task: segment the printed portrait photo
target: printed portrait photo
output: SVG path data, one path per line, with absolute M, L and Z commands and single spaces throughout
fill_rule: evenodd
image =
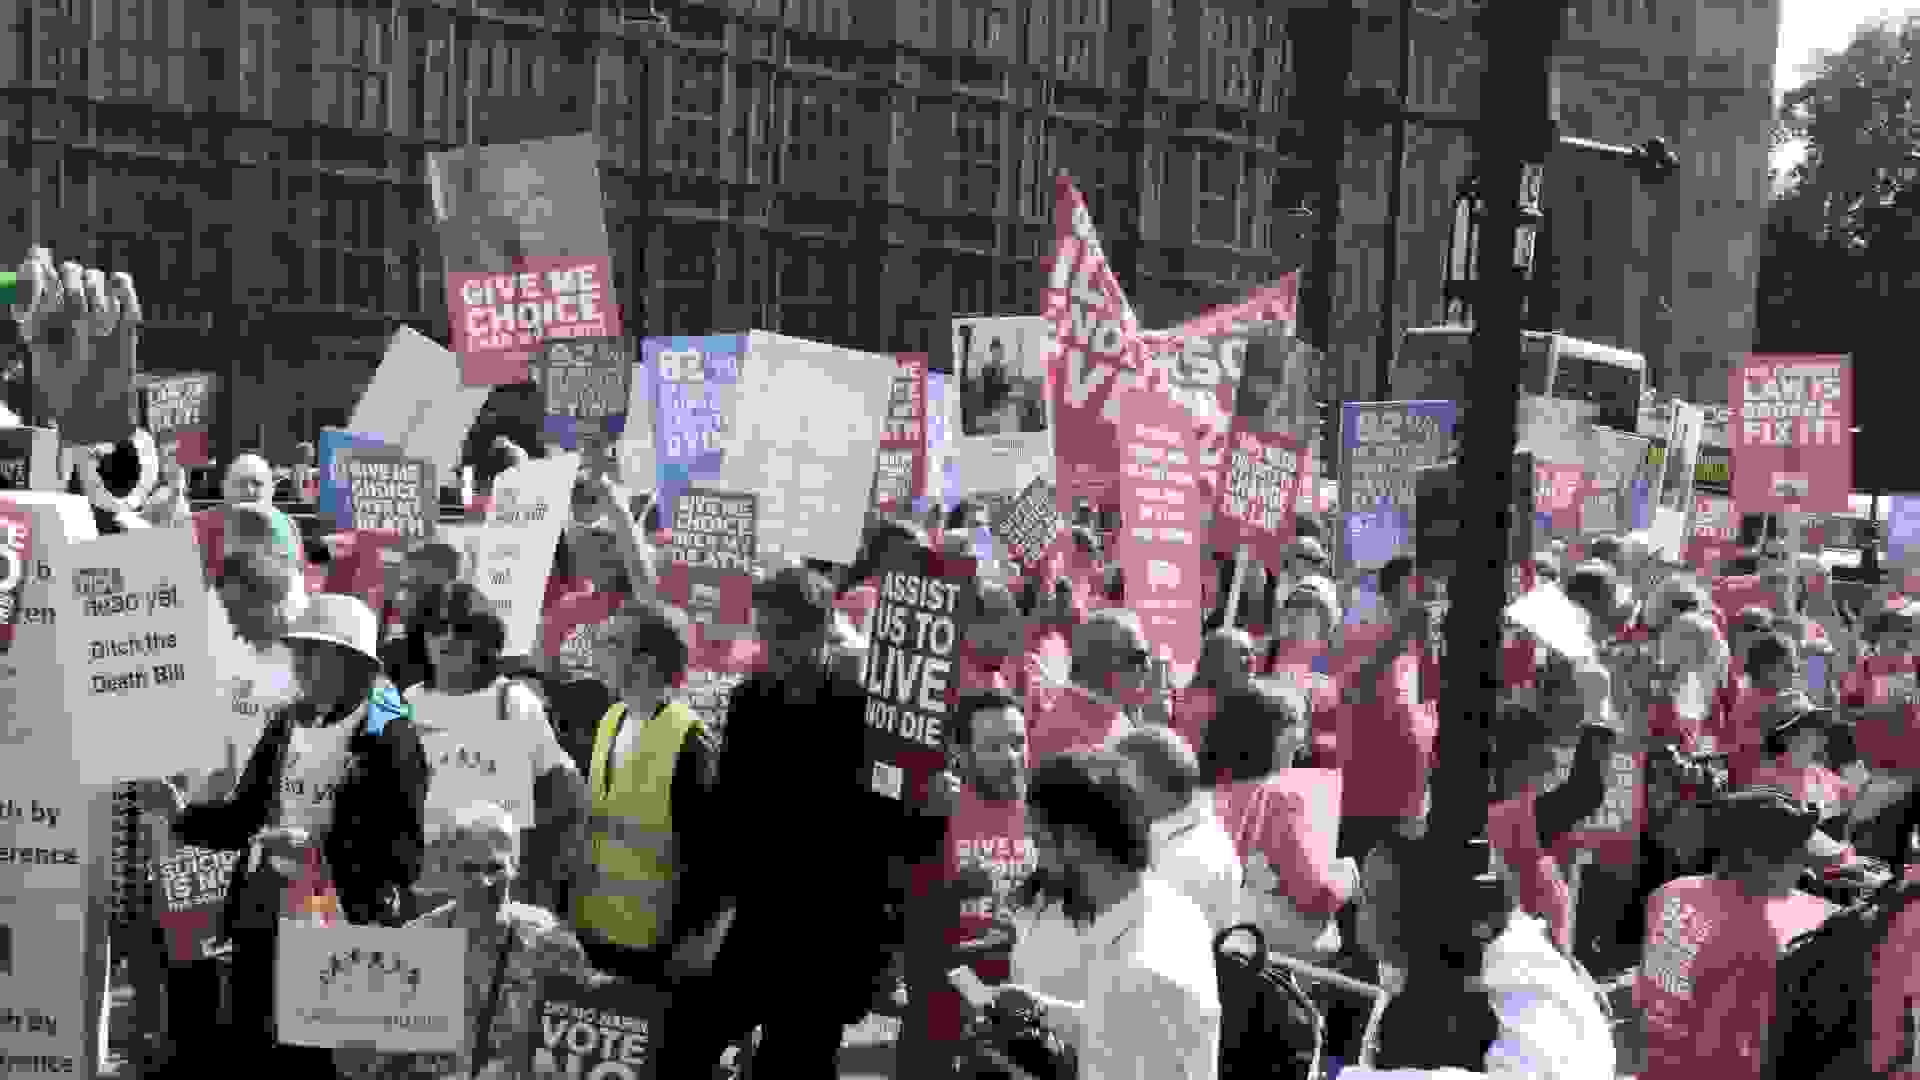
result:
M 954 358 L 961 383 L 960 394 L 962 435 L 970 437 L 1044 433 L 1047 429 L 1046 370 L 1049 334 L 1043 321 L 1031 318 L 955 320 L 954 329 Z
M 605 258 L 609 250 L 597 157 L 597 141 L 588 134 L 524 143 L 480 147 L 431 156 L 429 170 L 436 214 L 445 225 L 439 230 L 447 269 L 452 272 L 495 273 L 508 271 L 516 260 L 532 258 Z

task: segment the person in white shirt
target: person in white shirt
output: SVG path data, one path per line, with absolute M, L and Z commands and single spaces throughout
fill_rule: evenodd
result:
M 1127 758 L 1107 751 L 1062 753 L 1035 769 L 1028 793 L 1029 832 L 1040 862 L 1062 894 L 1066 913 L 1086 928 L 1086 999 L 1080 1002 L 1061 1001 L 1015 983 L 996 988 L 996 1008 L 1038 1011 L 1046 1024 L 1066 1033 L 1079 1028 L 1080 1080 L 1216 1080 L 1222 1015 L 1206 917 L 1196 904 L 1150 871 L 1151 827 L 1138 773 Z
M 1231 837 L 1219 820 L 1210 790 L 1203 787 L 1197 756 L 1185 739 L 1167 727 L 1144 727 L 1116 737 L 1109 748 L 1131 760 L 1141 775 L 1143 796 L 1152 822 L 1153 870 L 1200 906 L 1213 934 L 1239 923 L 1244 867 Z
M 460 876 L 451 861 L 452 820 L 463 808 L 478 802 L 498 803 L 517 819 L 560 830 L 583 825 L 588 795 L 578 769 L 557 738 L 540 697 L 525 684 L 501 674 L 501 655 L 505 642 L 505 625 L 477 587 L 457 582 L 437 594 L 412 632 L 422 638 L 428 658 L 426 681 L 404 693 L 433 773 L 426 800 L 427 853 L 417 891 L 424 908 L 445 901 L 457 887 Z M 559 884 L 545 866 L 526 884 L 534 889 L 533 901 L 551 907 Z

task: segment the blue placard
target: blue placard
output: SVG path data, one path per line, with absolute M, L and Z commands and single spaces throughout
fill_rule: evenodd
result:
M 1827 656 L 1817 654 L 1808 656 L 1805 661 L 1806 676 L 1809 694 L 1818 697 L 1825 696 L 1827 687 Z
M 671 528 L 671 517 L 678 493 L 696 484 L 717 482 L 724 454 L 723 442 L 740 378 L 740 365 L 747 350 L 744 335 L 650 338 L 642 342 L 642 364 L 656 415 L 655 438 L 658 487 L 657 503 L 663 528 Z
M 1920 496 L 1905 495 L 1888 496 L 1886 516 L 1886 542 L 1889 560 L 1897 564 L 1904 558 L 1909 549 L 1920 548 Z
M 1645 529 L 1651 527 L 1651 510 L 1649 484 L 1643 480 L 1634 480 L 1631 486 L 1631 504 L 1632 530 Z
M 329 428 L 322 430 L 316 450 L 316 466 L 319 478 L 317 512 L 322 520 L 338 523 L 348 519 L 351 485 L 334 475 L 334 465 L 341 451 L 357 449 L 396 449 L 379 439 L 342 430 Z M 351 525 L 339 525 L 344 529 Z

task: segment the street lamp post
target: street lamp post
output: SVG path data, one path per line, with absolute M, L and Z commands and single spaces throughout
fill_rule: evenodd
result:
M 1487 217 L 1487 207 L 1476 178 L 1468 178 L 1460 187 L 1455 197 L 1449 236 L 1448 260 L 1443 287 L 1446 322 L 1459 325 L 1472 325 L 1473 289 L 1477 282 L 1480 233 Z M 1544 164 L 1531 162 L 1525 165 L 1519 194 L 1517 231 L 1513 251 L 1514 268 L 1525 281 L 1532 274 L 1537 242 L 1545 218 L 1540 206 L 1544 177 Z

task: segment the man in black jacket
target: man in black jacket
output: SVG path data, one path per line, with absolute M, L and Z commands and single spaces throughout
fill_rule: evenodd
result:
M 713 835 L 734 838 L 733 858 L 714 869 L 728 929 L 710 950 L 710 977 L 677 987 L 661 1057 L 661 1076 L 705 1076 L 729 1044 L 759 1026 L 763 1037 L 755 1058 L 756 1072 L 788 1080 L 834 1079 L 843 1027 L 866 1016 L 896 944 L 887 908 L 901 899 L 894 866 L 939 852 L 945 821 L 868 790 L 865 756 L 865 692 L 832 669 L 827 658 L 833 599 L 832 584 L 815 572 L 791 567 L 755 588 L 756 621 L 767 650 L 765 668 L 738 686 L 730 697 L 713 807 Z

